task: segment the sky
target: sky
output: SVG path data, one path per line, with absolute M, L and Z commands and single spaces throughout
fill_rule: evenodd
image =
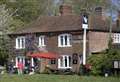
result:
M 119 8 L 120 7 L 120 0 L 111 0 L 113 5 L 114 3 L 115 5 L 116 6 Z M 113 10 L 111 10 L 114 11 L 112 15 L 113 20 L 116 20 L 118 13 L 117 9 L 115 12 L 113 8 Z M 119 9 L 119 10 L 120 10 L 120 9 Z
M 118 8 L 120 5 L 120 0 L 111 0 L 112 2 L 112 4 L 115 4 Z M 113 20 L 116 20 L 118 14 L 116 10 L 115 12 L 113 9 L 113 13 L 112 16 Z M 63 1 L 61 0 L 54 0 L 56 5 L 57 4 L 60 2 L 61 3 L 60 1 Z M 110 15 L 110 12 L 108 12 L 108 15 Z
M 119 6 L 120 2 L 120 0 L 112 0 L 112 3 L 118 6 Z

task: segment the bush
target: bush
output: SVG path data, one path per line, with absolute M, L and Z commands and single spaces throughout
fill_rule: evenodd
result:
M 93 75 L 98 75 L 103 74 L 104 70 L 107 70 L 105 69 L 110 70 L 111 69 L 113 65 L 112 66 L 112 61 L 118 59 L 116 60 L 120 60 L 120 53 L 119 49 L 107 49 L 107 50 L 103 52 L 98 54 L 94 54 L 90 56 L 89 55 L 88 62 L 89 63 L 92 65 L 91 72 Z
M 95 75 L 101 74 L 101 69 L 103 66 L 103 62 L 105 59 L 105 55 L 103 54 L 95 54 L 91 55 L 88 59 L 88 63 L 90 63 L 92 65 L 91 72 L 94 76 Z

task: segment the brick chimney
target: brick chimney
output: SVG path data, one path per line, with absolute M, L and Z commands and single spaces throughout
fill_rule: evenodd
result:
M 71 15 L 72 13 L 72 6 L 65 4 L 64 4 L 60 6 L 59 9 L 60 16 Z
M 120 11 L 119 9 L 117 18 L 116 22 L 116 26 L 119 27 L 120 27 Z
M 95 10 L 96 15 L 98 15 L 102 16 L 102 7 L 96 7 Z
M 118 12 L 118 18 L 116 18 L 120 20 L 120 9 Z

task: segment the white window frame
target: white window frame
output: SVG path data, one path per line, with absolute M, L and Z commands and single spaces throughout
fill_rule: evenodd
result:
M 120 43 L 120 33 L 113 33 L 112 40 L 113 38 L 113 43 Z
M 23 36 L 19 36 L 21 37 L 17 37 L 16 40 L 16 49 L 24 49 L 25 47 L 25 37 Z
M 45 37 L 46 36 L 43 35 L 39 36 L 38 47 L 41 47 L 46 46 L 45 43 Z
M 72 46 L 71 43 L 71 39 L 72 35 L 70 34 L 60 34 L 58 37 L 58 47 L 71 47 Z M 65 44 L 66 40 L 65 42 L 65 38 L 67 35 L 67 44 Z M 61 42 L 61 39 L 63 39 L 63 42 Z M 63 43 L 63 44 L 62 45 L 62 43 Z
M 22 62 L 25 67 L 25 57 L 23 56 L 17 56 L 15 59 L 15 65 L 16 63 L 15 67 L 17 68 L 18 66 L 18 62 Z
M 66 69 L 71 68 L 69 69 L 73 68 L 69 65 L 71 65 L 69 61 L 69 57 L 71 56 L 68 55 L 62 55 L 61 58 L 58 59 L 58 68 L 61 69 Z M 67 66 L 65 66 L 65 56 L 67 59 Z M 61 59 L 62 57 L 62 61 Z M 62 62 L 62 66 L 61 64 Z M 72 63 L 72 60 L 71 61 Z

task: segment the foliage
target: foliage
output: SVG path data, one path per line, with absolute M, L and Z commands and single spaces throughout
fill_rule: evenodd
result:
M 8 31 L 9 27 L 11 24 L 11 22 L 13 19 L 10 14 L 9 11 L 10 10 L 5 8 L 7 7 L 4 5 L 0 5 L 0 29 L 3 33 L 3 31 L 6 32 Z
M 110 0 L 73 0 L 72 4 L 73 2 L 73 5 L 75 12 L 79 14 L 80 12 L 80 10 L 84 9 L 90 13 L 93 13 L 95 8 L 99 6 L 102 6 L 104 8 L 108 8 L 110 5 Z
M 92 66 L 92 68 L 91 73 L 95 75 L 103 74 L 102 73 L 103 70 L 101 69 L 110 69 L 114 66 L 112 64 L 113 60 L 118 60 L 119 59 L 120 61 L 120 53 L 119 49 L 108 49 L 102 53 L 98 54 L 95 54 L 91 55 L 88 59 L 88 64 L 89 62 Z
M 103 70 L 106 69 L 111 69 L 113 66 L 113 60 L 120 60 L 120 53 L 119 48 L 113 48 L 113 42 L 111 37 L 109 37 L 108 47 L 109 48 L 99 54 L 95 54 L 91 55 L 88 59 L 88 63 L 92 64 L 92 68 L 91 73 L 95 75 L 102 74 Z
M 14 2 L 10 0 L 2 0 L 4 1 L 0 1 L 2 5 L 3 4 L 6 4 L 8 8 L 11 8 L 14 12 L 17 8 L 19 10 L 14 14 L 14 18 L 18 19 L 26 23 L 27 22 L 28 23 L 36 19 L 36 17 L 37 19 L 39 15 L 48 15 L 53 12 L 50 11 L 52 11 L 53 3 L 54 0 L 14 0 Z
M 7 59 L 9 52 L 8 53 L 9 45 L 8 46 L 9 41 L 8 43 L 9 40 L 6 34 L 11 31 L 11 27 L 9 26 L 13 25 L 12 20 L 13 22 L 13 19 L 10 13 L 9 14 L 10 9 L 6 9 L 6 6 L 4 5 L 0 5 L 0 12 L 1 10 L 0 15 L 0 64 L 4 65 L 7 60 Z
M 12 12 L 11 13 L 12 10 L 11 9 L 6 7 L 6 5 L 2 4 L 4 5 L 0 5 L 0 12 L 1 10 L 0 15 L 0 31 L 4 33 L 6 33 L 14 31 L 14 29 L 23 25 L 25 24 L 20 20 L 18 19 L 14 19 L 13 16 L 15 12 L 16 14 L 16 11 Z
M 91 55 L 88 59 L 88 64 L 89 62 L 92 66 L 91 71 L 92 74 L 97 75 L 101 73 L 101 68 L 105 59 L 106 58 L 104 54 L 95 54 Z
M 8 56 L 10 53 L 9 52 L 9 48 L 8 41 L 9 41 L 7 37 L 3 35 L 0 35 L 0 65 L 4 65 L 7 61 Z

